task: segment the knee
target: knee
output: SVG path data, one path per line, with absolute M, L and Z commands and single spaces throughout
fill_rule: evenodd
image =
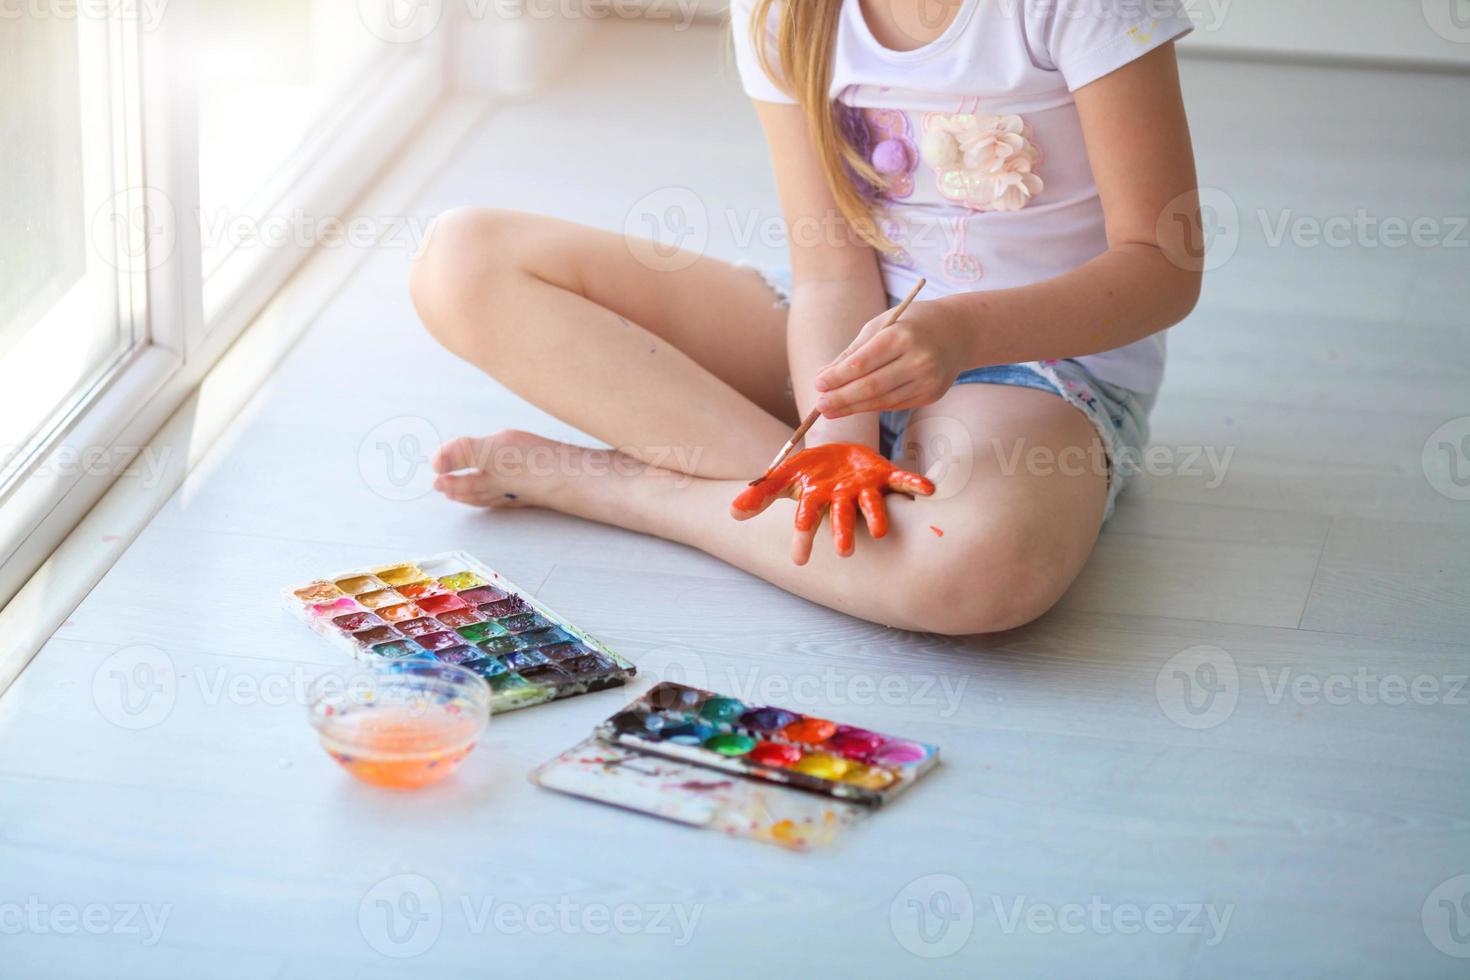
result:
M 910 563 L 897 594 L 903 625 L 918 631 L 957 636 L 998 632 L 1023 626 L 1050 610 L 1071 582 L 1072 574 L 1064 562 L 1048 560 L 1048 551 L 1021 526 L 987 528 L 967 539 L 954 540 L 951 547 L 932 549 L 938 553 Z M 934 544 L 951 544 L 948 540 Z
M 470 328 L 478 334 L 493 328 L 497 318 L 490 314 L 499 307 L 510 278 L 518 274 L 515 241 L 525 233 L 525 224 L 535 216 L 509 211 L 460 206 L 440 214 L 429 226 L 410 272 L 410 293 L 416 310 L 427 331 L 451 351 L 463 352 Z

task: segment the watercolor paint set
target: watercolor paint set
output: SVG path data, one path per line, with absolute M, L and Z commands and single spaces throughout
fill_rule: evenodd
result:
M 543 787 L 669 819 L 801 850 L 829 843 L 843 830 L 896 797 L 938 764 L 938 747 L 769 706 L 748 704 L 740 700 L 680 684 L 662 683 L 600 725 L 591 738 L 539 768 L 531 778 Z
M 621 685 L 637 672 L 635 666 L 543 605 L 500 575 L 464 552 L 453 552 L 426 558 L 340 572 L 285 590 L 286 604 L 314 630 L 354 657 L 368 662 L 416 659 L 461 666 L 486 679 L 491 691 L 491 710 L 498 713 Z

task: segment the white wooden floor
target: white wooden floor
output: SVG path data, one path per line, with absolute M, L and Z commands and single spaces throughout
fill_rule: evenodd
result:
M 409 251 L 386 247 L 340 296 L 210 456 L 0 702 L 0 975 L 14 977 L 710 976 L 1454 977 L 1467 975 L 1470 875 L 1470 502 L 1455 498 L 1449 458 L 1425 442 L 1446 421 L 1470 426 L 1470 250 L 1270 245 L 1279 218 L 1470 214 L 1470 82 L 1463 78 L 1188 61 L 1185 70 L 1204 183 L 1228 190 L 1240 214 L 1237 254 L 1211 277 L 1199 312 L 1173 335 L 1170 378 L 1154 419 L 1158 445 L 1234 451 L 1223 482 L 1185 472 L 1154 476 L 1125 499 L 1077 587 L 1044 621 L 1003 636 L 962 641 L 889 632 L 801 602 L 700 553 L 546 513 L 484 516 L 420 495 L 431 438 L 516 425 L 566 432 L 441 351 L 417 328 L 404 287 Z M 454 548 L 469 549 L 640 663 L 650 677 L 666 673 L 941 744 L 944 764 L 925 784 L 824 852 L 796 855 L 554 795 L 527 784 L 526 772 L 585 735 L 633 693 L 615 690 L 499 718 L 454 782 L 410 796 L 353 784 L 318 750 L 293 687 L 337 654 L 277 607 L 277 589 L 320 571 Z M 725 209 L 775 206 L 765 153 L 714 29 L 609 24 L 604 43 L 550 94 L 494 115 L 417 206 L 420 219 L 462 201 L 520 206 L 616 228 L 638 197 L 672 185 L 694 189 L 710 209 L 712 252 L 739 255 Z M 407 490 L 394 486 L 377 444 L 390 444 Z

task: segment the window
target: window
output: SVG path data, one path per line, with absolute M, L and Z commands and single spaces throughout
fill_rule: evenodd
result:
M 112 70 L 126 63 L 123 36 L 102 20 L 31 17 L 0 21 L 0 174 L 5 175 L 0 212 L 0 448 L 0 490 L 12 482 L 140 342 L 140 328 L 133 318 L 128 252 L 139 248 L 141 228 L 129 227 L 126 182 L 126 109 L 118 87 L 111 84 Z
M 120 440 L 129 431 L 135 444 L 165 418 L 305 258 L 339 226 L 351 205 L 445 92 L 447 30 L 394 34 L 396 0 L 193 0 L 81 3 L 70 0 L 29 0 L 0 7 L 0 325 L 0 605 L 120 473 L 132 449 Z

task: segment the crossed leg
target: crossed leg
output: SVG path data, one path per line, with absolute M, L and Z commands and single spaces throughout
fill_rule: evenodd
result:
M 540 506 L 690 544 L 815 602 L 889 626 L 951 634 L 998 631 L 1027 623 L 1054 604 L 1084 565 L 1101 526 L 1107 473 L 1098 467 L 1031 469 L 1025 461 L 1080 453 L 1099 459 L 1096 433 L 1083 415 L 1050 393 L 984 384 L 960 386 L 914 416 L 914 466 L 939 484 L 933 499 L 889 496 L 890 532 L 883 540 L 860 539 L 854 556 L 841 559 L 821 540 L 809 564 L 795 567 L 789 557 L 792 509 L 781 504 L 742 524 L 728 518 L 729 503 L 784 440 L 795 420 L 785 377 L 784 314 L 755 274 L 703 257 L 679 272 L 657 273 L 638 264 L 619 236 L 527 215 L 461 209 L 441 217 L 415 267 L 412 286 L 416 306 L 434 337 L 521 395 L 618 449 L 572 447 L 514 430 L 447 443 L 435 461 L 441 491 L 453 499 L 486 506 Z M 649 463 L 657 450 L 683 447 L 658 465 Z M 942 430 L 942 438 L 924 439 L 924 430 Z

